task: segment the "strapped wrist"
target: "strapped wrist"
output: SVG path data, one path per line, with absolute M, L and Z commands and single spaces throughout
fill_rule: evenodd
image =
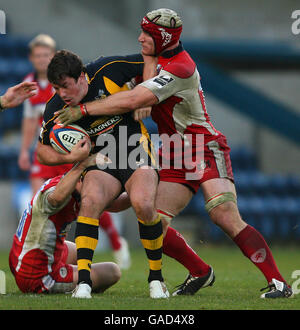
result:
M 87 116 L 88 114 L 87 109 L 85 104 L 79 104 L 81 112 L 83 116 Z

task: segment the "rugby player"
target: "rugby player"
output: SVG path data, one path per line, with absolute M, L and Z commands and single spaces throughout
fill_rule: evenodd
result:
M 76 263 L 76 247 L 74 243 L 64 240 L 72 222 L 76 219 L 79 210 L 81 183 L 80 177 L 87 166 L 96 164 L 96 154 L 88 157 L 90 150 L 89 140 L 85 138 L 75 145 L 71 152 L 84 159 L 75 165 L 68 173 L 52 178 L 45 182 L 32 199 L 20 220 L 9 255 L 9 265 L 18 287 L 23 293 L 66 293 L 72 291 L 76 286 L 78 274 Z M 118 281 L 121 276 L 120 268 L 114 263 L 110 262 L 104 262 L 91 265 L 91 274 L 94 292 L 103 292 Z M 97 161 L 106 161 L 98 156 Z
M 142 46 L 142 55 L 156 58 L 158 64 L 154 76 L 140 84 L 130 91 L 125 91 L 98 101 L 85 104 L 86 112 L 82 114 L 79 107 L 71 107 L 66 110 L 58 112 L 59 116 L 57 120 L 65 125 L 86 115 L 120 115 L 138 108 L 152 106 L 151 116 L 157 124 L 160 136 L 165 134 L 169 136 L 178 135 L 182 140 L 182 150 L 187 143 L 192 151 L 192 155 L 196 157 L 198 152 L 204 154 L 204 159 L 192 170 L 183 165 L 180 169 L 172 165 L 176 158 L 176 153 L 173 149 L 165 155 L 161 149 L 162 159 L 167 158 L 171 161 L 171 166 L 160 170 L 160 180 L 156 204 L 163 221 L 164 227 L 168 226 L 172 218 L 181 212 L 190 201 L 193 195 L 201 188 L 205 201 L 205 207 L 212 221 L 221 228 L 264 275 L 268 283 L 269 291 L 261 295 L 262 298 L 269 298 L 288 297 L 292 296 L 292 290 L 280 273 L 268 245 L 260 233 L 242 219 L 237 206 L 237 199 L 230 158 L 230 150 L 225 136 L 214 128 L 207 112 L 199 75 L 196 65 L 190 56 L 184 49 L 180 39 L 182 28 L 182 22 L 177 13 L 169 9 L 162 8 L 147 13 L 141 22 L 142 31 L 138 39 Z M 214 279 L 213 270 L 204 263 L 202 277 L 194 276 L 190 273 L 185 280 L 173 294 L 178 295 L 193 294 L 203 287 L 211 284 Z M 204 144 L 201 150 L 196 142 L 198 135 L 203 136 Z M 207 273 L 206 282 L 202 278 Z M 191 135 L 191 140 L 186 139 Z
M 148 279 L 151 298 L 167 298 L 169 294 L 163 280 L 161 269 L 162 261 L 162 223 L 155 207 L 158 178 L 155 155 L 152 151 L 152 145 L 145 127 L 142 122 L 136 122 L 129 113 L 120 115 L 91 117 L 83 118 L 76 123 L 88 132 L 94 146 L 93 153 L 102 150 L 107 147 L 100 144 L 110 136 L 113 140 L 108 143 L 109 153 L 113 153 L 117 157 L 112 157 L 113 163 L 103 169 L 93 166 L 87 168 L 83 183 L 81 205 L 76 228 L 76 237 L 78 273 L 78 285 L 73 297 L 78 298 L 91 298 L 92 282 L 90 276 L 90 266 L 98 239 L 98 228 L 100 215 L 111 202 L 126 190 L 138 218 L 140 237 L 149 261 L 149 274 Z M 55 112 L 60 109 L 69 105 L 75 105 L 102 98 L 128 88 L 126 83 L 143 73 L 143 60 L 141 55 L 102 57 L 84 67 L 81 60 L 77 55 L 64 50 L 56 53 L 48 67 L 48 79 L 52 84 L 56 92 L 52 99 L 48 102 L 44 114 L 44 121 L 38 145 L 38 160 L 49 165 L 56 165 L 78 161 L 72 153 L 64 155 L 57 152 L 50 146 L 49 133 L 55 122 Z M 128 157 L 137 147 L 139 152 L 133 165 Z M 129 145 L 128 140 L 131 136 L 137 138 L 134 145 Z M 81 106 L 82 112 L 86 109 Z

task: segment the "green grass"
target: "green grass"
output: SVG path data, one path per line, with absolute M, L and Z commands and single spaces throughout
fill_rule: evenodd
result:
M 247 259 L 241 253 L 235 246 L 208 246 L 204 244 L 195 249 L 204 260 L 213 266 L 216 274 L 216 281 L 214 286 L 202 290 L 194 296 L 184 297 L 172 297 L 167 300 L 154 300 L 149 297 L 148 286 L 146 281 L 147 275 L 147 264 L 144 251 L 140 248 L 132 252 L 133 263 L 130 270 L 124 271 L 120 282 L 103 294 L 94 294 L 92 300 L 83 300 L 73 299 L 67 294 L 48 295 L 23 294 L 19 291 L 9 270 L 8 263 L 8 252 L 0 252 L 0 269 L 5 271 L 6 277 L 7 294 L 0 296 L 0 310 L 280 310 L 300 310 L 300 294 L 296 295 L 291 299 L 264 300 L 259 298 L 260 294 L 259 289 L 266 286 L 266 281 L 258 269 Z M 298 247 L 274 247 L 272 251 L 281 273 L 290 284 L 296 281 L 290 277 L 293 271 L 300 268 Z M 184 280 L 187 273 L 185 269 L 172 259 L 164 257 L 163 270 L 165 281 L 170 291 Z M 94 262 L 112 260 L 112 254 L 108 252 L 94 255 Z

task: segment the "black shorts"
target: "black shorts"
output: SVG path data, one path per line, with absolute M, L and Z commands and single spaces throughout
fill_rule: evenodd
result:
M 126 182 L 137 169 L 143 166 L 147 166 L 154 169 L 158 173 L 158 163 L 156 158 L 156 154 L 148 133 L 143 123 L 141 122 L 136 125 L 128 127 L 126 126 L 119 126 L 121 130 L 115 130 L 111 133 L 103 134 L 98 138 L 97 143 L 93 150 L 93 153 L 100 152 L 111 160 L 112 162 L 103 166 L 99 165 L 88 167 L 85 172 L 85 173 L 92 170 L 100 170 L 111 175 L 121 182 L 123 192 Z

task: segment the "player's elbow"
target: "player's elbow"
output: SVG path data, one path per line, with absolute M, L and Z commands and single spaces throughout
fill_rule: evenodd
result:
M 46 160 L 44 156 L 43 147 L 40 143 L 38 143 L 36 151 L 36 155 L 38 162 L 44 165 L 48 165 L 46 163 Z
M 157 101 L 157 100 L 154 94 L 149 90 L 141 86 L 137 86 L 129 93 L 128 102 L 127 104 L 130 110 L 134 110 L 137 109 L 154 105 Z

